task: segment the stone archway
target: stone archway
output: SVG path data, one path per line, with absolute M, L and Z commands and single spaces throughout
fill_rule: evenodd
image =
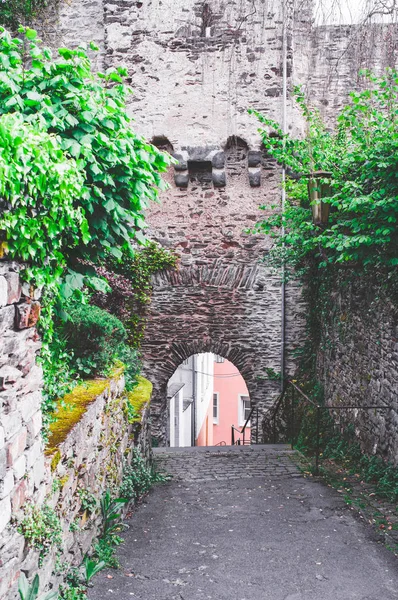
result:
M 266 271 L 262 264 L 246 265 L 216 261 L 211 265 L 197 265 L 174 272 L 163 272 L 156 277 L 145 339 L 142 348 L 144 373 L 152 382 L 154 386 L 151 410 L 153 435 L 161 442 L 165 438 L 167 398 L 167 382 L 178 366 L 191 355 L 206 352 L 218 354 L 231 361 L 239 370 L 246 382 L 252 402 L 258 407 L 261 416 L 279 395 L 279 382 L 267 380 L 265 368 L 272 368 L 278 372 L 280 368 L 281 304 L 279 279 Z

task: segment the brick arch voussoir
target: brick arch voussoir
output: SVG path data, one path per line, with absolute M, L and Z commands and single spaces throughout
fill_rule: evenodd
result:
M 264 268 L 260 263 L 256 263 L 249 265 L 243 263 L 239 264 L 221 261 L 215 261 L 214 264 L 209 264 L 184 266 L 176 270 L 166 270 L 158 272 L 153 278 L 154 292 L 167 288 L 180 286 L 185 287 L 199 286 L 200 287 L 212 287 L 220 289 L 241 290 L 249 290 L 255 287 L 257 280 L 263 276 Z
M 252 404 L 256 405 L 261 404 L 264 393 L 264 383 L 258 380 L 254 361 L 255 349 L 242 348 L 232 343 L 213 340 L 208 338 L 197 340 L 191 340 L 187 342 L 172 342 L 158 347 L 156 358 L 147 358 L 144 362 L 144 374 L 153 381 L 153 394 L 151 402 L 152 430 L 153 435 L 160 440 L 164 440 L 167 409 L 167 388 L 169 379 L 184 360 L 195 354 L 209 352 L 219 355 L 233 363 L 235 367 L 239 370 L 247 385 Z

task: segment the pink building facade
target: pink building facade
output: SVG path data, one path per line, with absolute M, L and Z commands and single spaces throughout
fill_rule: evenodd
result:
M 248 390 L 245 382 L 239 371 L 230 361 L 226 360 L 221 361 L 220 357 L 215 357 L 214 370 L 213 403 L 213 446 L 223 442 L 230 446 L 231 443 L 231 426 L 242 428 L 250 411 L 250 402 Z M 250 427 L 246 427 L 245 439 L 250 441 Z M 235 439 L 240 438 L 237 433 Z
M 168 445 L 173 447 L 192 446 L 199 446 L 230 445 L 232 441 L 231 430 L 232 424 L 238 429 L 243 426 L 250 412 L 250 402 L 248 390 L 245 382 L 238 369 L 229 361 L 211 353 L 203 353 L 192 356 L 181 364 L 170 379 L 168 385 L 169 416 L 168 421 Z M 250 425 L 245 430 L 245 443 L 250 443 Z M 235 441 L 244 437 L 235 431 Z

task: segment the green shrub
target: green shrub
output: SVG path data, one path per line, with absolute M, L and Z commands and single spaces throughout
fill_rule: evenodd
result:
M 68 349 L 73 352 L 77 370 L 83 377 L 105 374 L 112 366 L 127 337 L 126 331 L 120 320 L 98 307 L 90 305 L 76 305 L 69 309 L 69 320 L 65 323 L 64 328 Z

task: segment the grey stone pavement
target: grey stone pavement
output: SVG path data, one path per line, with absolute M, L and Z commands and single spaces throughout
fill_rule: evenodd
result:
M 155 456 L 158 465 L 174 476 L 172 481 L 155 487 L 127 521 L 129 527 L 124 534 L 125 542 L 118 551 L 122 569 L 101 572 L 94 580 L 94 585 L 88 595 L 91 600 L 398 600 L 398 560 L 383 546 L 374 541 L 371 527 L 356 519 L 337 492 L 319 482 L 301 476 L 291 458 L 292 453 L 284 446 L 256 446 L 250 447 L 191 449 L 157 449 Z

